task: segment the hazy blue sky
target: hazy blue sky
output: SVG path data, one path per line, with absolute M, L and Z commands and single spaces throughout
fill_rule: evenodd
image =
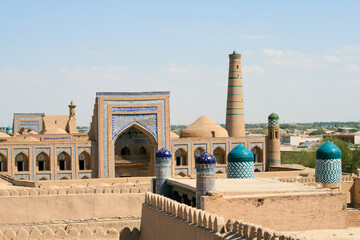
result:
M 283 122 L 342 121 L 360 121 L 360 1 L 201 1 L 93 1 L 89 0 L 27 1 L 0 0 L 0 57 L 1 109 L 0 126 L 11 125 L 14 112 L 44 112 L 49 115 L 59 115 L 68 114 L 68 104 L 72 98 L 77 105 L 77 117 L 78 125 L 90 124 L 96 92 L 107 91 L 121 92 L 132 91 L 149 91 L 170 90 L 171 124 L 188 124 L 205 114 L 220 124 L 225 122 L 228 61 L 228 55 L 235 47 L 242 55 L 246 123 L 267 122 L 267 116 L 272 112 L 277 112 Z

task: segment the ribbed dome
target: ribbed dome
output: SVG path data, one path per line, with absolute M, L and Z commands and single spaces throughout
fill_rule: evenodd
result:
M 172 157 L 172 153 L 167 149 L 166 148 L 162 148 L 157 152 L 156 153 L 156 157 L 163 157 L 165 158 Z
M 233 151 L 232 149 L 228 155 L 228 162 L 254 162 L 254 156 L 252 152 L 247 148 L 241 144 L 240 144 L 233 149 Z
M 195 160 L 197 164 L 215 164 L 216 162 L 216 160 L 214 156 L 207 152 L 203 152 L 198 156 L 196 156 Z
M 269 120 L 279 120 L 279 116 L 275 113 L 271 113 L 268 117 Z
M 336 145 L 329 141 L 328 141 L 321 146 L 320 146 L 316 153 L 316 158 L 319 159 L 337 159 L 341 158 L 341 152 L 339 148 Z
M 222 127 L 209 118 L 207 116 L 203 115 L 195 121 L 195 122 L 188 126 L 181 132 L 180 137 L 181 138 L 200 137 L 204 138 L 219 137 L 228 137 L 228 132 Z

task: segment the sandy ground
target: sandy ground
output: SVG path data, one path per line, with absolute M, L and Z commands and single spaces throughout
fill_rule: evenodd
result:
M 316 240 L 328 240 L 326 239 L 335 240 L 351 240 L 360 239 L 360 228 L 350 228 L 346 229 L 335 229 L 315 230 L 308 230 L 304 232 L 283 232 L 289 234 L 294 234 L 299 237 L 305 237 L 310 238 Z

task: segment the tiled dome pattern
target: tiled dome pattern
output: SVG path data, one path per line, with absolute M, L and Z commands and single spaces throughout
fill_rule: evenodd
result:
M 229 161 L 228 166 L 227 178 L 242 178 L 242 179 L 246 178 L 250 179 L 254 178 L 254 162 L 230 162 Z
M 334 144 L 332 142 L 328 141 L 319 148 L 316 153 L 316 160 L 315 177 L 319 182 L 324 183 L 340 183 L 342 180 L 342 171 L 341 156 L 341 152 L 339 148 Z
M 198 156 L 196 156 L 195 160 L 196 164 L 215 164 L 216 162 L 216 160 L 214 156 L 207 152 L 203 152 Z
M 167 149 L 166 148 L 162 148 L 157 152 L 156 153 L 156 157 L 162 157 L 167 158 L 172 157 L 172 153 Z
M 247 148 L 241 144 L 239 144 L 233 150 L 232 149 L 228 155 L 228 162 L 254 162 L 254 156 L 252 152 Z

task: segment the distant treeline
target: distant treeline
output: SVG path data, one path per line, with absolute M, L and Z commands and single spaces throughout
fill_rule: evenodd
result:
M 345 127 L 360 128 L 360 122 L 357 122 L 351 121 L 349 122 L 322 122 L 302 123 L 280 123 L 280 128 L 285 129 L 289 129 L 310 128 L 314 128 L 325 127 L 329 128 L 334 127 L 332 128 Z M 267 128 L 268 123 L 249 123 L 245 124 L 246 129 L 247 128 Z M 186 125 L 171 125 L 171 129 L 183 129 L 188 126 Z M 220 124 L 220 126 L 225 127 L 225 124 Z

